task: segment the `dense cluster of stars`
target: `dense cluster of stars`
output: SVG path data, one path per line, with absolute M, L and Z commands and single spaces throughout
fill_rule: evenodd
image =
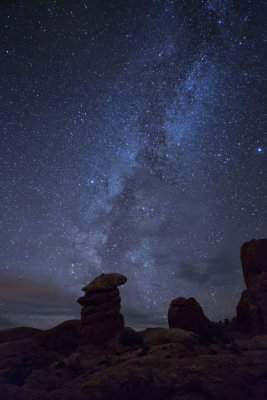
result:
M 1 221 L 2 225 L 0 274 L 2 278 L 0 303 L 3 327 L 14 325 L 50 326 L 65 319 L 79 316 L 79 307 L 75 302 L 81 287 L 101 272 L 120 272 L 128 277 L 128 283 L 121 289 L 124 315 L 128 324 L 137 328 L 165 324 L 168 306 L 173 297 L 194 295 L 210 318 L 219 319 L 232 316 L 243 285 L 238 249 L 245 240 L 266 236 L 266 137 L 264 133 L 264 1 L 171 0 L 140 2 L 53 0 L 34 2 L 20 1 L 2 1 L 2 38 L 3 88 L 1 148 Z

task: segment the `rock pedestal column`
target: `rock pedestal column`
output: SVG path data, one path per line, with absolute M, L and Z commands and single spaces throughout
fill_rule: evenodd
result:
M 259 239 L 244 243 L 241 248 L 241 257 L 244 279 L 247 287 L 245 291 L 243 291 L 241 298 L 237 306 L 237 319 L 236 317 L 237 326 L 241 331 L 250 333 L 254 335 L 263 334 L 267 333 L 267 239 Z
M 112 273 L 114 274 L 102 274 L 82 289 L 86 294 L 77 300 L 82 307 L 81 316 L 80 342 L 82 345 L 91 344 L 102 344 L 111 339 L 118 333 L 124 329 L 124 319 L 120 311 L 120 304 L 121 302 L 120 293 L 117 286 L 124 284 L 128 280 L 124 275 Z

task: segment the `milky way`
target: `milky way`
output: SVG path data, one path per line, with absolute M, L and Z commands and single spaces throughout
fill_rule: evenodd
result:
M 2 1 L 2 65 L 3 87 L 1 143 L 1 242 L 0 287 L 1 327 L 24 325 L 43 327 L 52 326 L 65 319 L 78 317 L 80 308 L 76 302 L 81 287 L 101 272 L 119 272 L 128 276 L 128 282 L 121 290 L 124 316 L 127 324 L 137 328 L 167 324 L 166 315 L 171 300 L 177 296 L 195 297 L 204 308 L 207 315 L 215 320 L 233 316 L 236 303 L 244 286 L 239 258 L 239 247 L 245 240 L 266 236 L 266 161 L 267 145 L 264 133 L 264 2 L 247 0 L 105 1 L 54 0 L 50 1 Z

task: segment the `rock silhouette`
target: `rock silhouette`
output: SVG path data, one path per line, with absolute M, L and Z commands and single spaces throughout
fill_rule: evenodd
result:
M 168 322 L 170 328 L 179 328 L 192 331 L 202 336 L 204 335 L 211 336 L 219 331 L 219 325 L 209 320 L 205 315 L 201 307 L 197 301 L 192 297 L 188 299 L 181 297 L 172 300 L 168 312 Z
M 254 335 L 259 334 L 267 333 L 267 239 L 262 239 L 258 240 L 252 240 L 243 244 L 240 253 L 244 278 L 247 288 L 242 294 L 239 302 L 237 306 L 237 315 L 236 320 L 237 328 L 244 332 L 246 332 Z
M 31 328 L 16 328 L 0 331 L 0 400 L 89 400 L 244 400 L 267 400 L 267 378 L 266 279 L 266 261 L 267 239 L 246 242 L 241 248 L 241 260 L 247 289 L 243 293 L 237 308 L 237 318 L 228 326 L 220 325 L 220 335 L 213 335 L 219 325 L 209 320 L 195 299 L 178 298 L 173 300 L 169 309 L 169 328 L 151 328 L 138 332 L 128 327 L 124 327 L 123 317 L 120 313 L 120 295 L 117 286 L 126 282 L 126 277 L 116 274 L 102 274 L 83 288 L 85 295 L 79 298 L 78 302 L 82 305 L 81 320 L 67 321 L 49 330 L 42 330 Z
M 83 306 L 81 313 L 80 344 L 84 345 L 89 344 L 101 344 L 109 340 L 124 329 L 124 319 L 120 311 L 120 306 L 121 300 L 119 291 L 117 286 L 126 283 L 127 278 L 120 274 L 114 274 L 102 274 L 87 285 L 81 290 L 85 291 L 85 295 L 76 300 Z

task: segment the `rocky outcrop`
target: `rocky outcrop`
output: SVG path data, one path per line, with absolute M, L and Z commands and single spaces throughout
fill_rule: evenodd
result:
M 207 337 L 219 334 L 220 329 L 219 325 L 209 320 L 205 315 L 201 307 L 197 301 L 192 297 L 187 299 L 182 297 L 180 297 L 173 300 L 170 305 L 168 312 L 168 322 L 170 328 L 179 328 L 187 330 L 192 331 L 202 336 L 207 336 Z
M 75 350 L 79 342 L 78 331 L 80 324 L 80 320 L 70 320 L 64 322 L 57 326 L 47 330 L 43 330 L 25 327 L 8 329 L 0 332 L 0 384 L 22 386 L 27 377 L 31 375 L 33 370 L 39 369 L 43 369 L 69 355 Z M 0 399 L 8 400 L 8 397 L 1 397 L 2 391 L 0 387 Z
M 11 397 L 10 400 L 71 400 L 75 399 L 80 400 L 181 400 L 267 400 L 267 382 L 266 378 L 267 358 L 267 335 L 245 340 L 239 340 L 228 343 L 220 343 L 208 345 L 200 345 L 196 334 L 178 329 L 156 328 L 137 333 L 143 337 L 143 342 L 134 346 L 121 344 L 111 341 L 102 346 L 86 346 L 77 350 L 67 358 L 42 370 L 35 370 L 33 374 L 27 378 L 25 384 L 19 388 L 18 397 Z M 4 390 L 5 395 L 9 394 Z M 0 384 L 0 394 L 2 389 Z
M 244 278 L 247 288 L 242 294 L 239 302 L 237 306 L 237 316 L 235 321 L 237 329 L 243 332 L 254 335 L 267 333 L 267 239 L 259 239 L 244 243 L 241 248 L 241 254 L 240 252 Z
M 120 311 L 120 306 L 121 300 L 119 291 L 117 286 L 126 283 L 127 278 L 120 274 L 102 274 L 96 278 L 82 289 L 86 294 L 77 300 L 83 307 L 81 313 L 80 344 L 84 345 L 89 344 L 102 344 L 111 339 L 124 329 L 124 319 Z

